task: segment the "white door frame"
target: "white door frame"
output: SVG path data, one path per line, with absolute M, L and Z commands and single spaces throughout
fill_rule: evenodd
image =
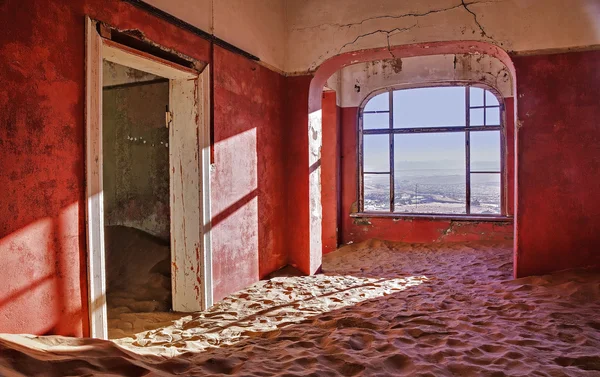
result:
M 212 268 L 210 230 L 210 87 L 208 66 L 199 72 L 102 38 L 96 30 L 96 22 L 86 16 L 86 172 L 87 216 L 86 227 L 87 243 L 88 297 L 90 332 L 91 337 L 107 339 L 106 277 L 105 264 L 104 236 L 102 126 L 102 69 L 103 59 L 163 77 L 169 79 L 169 104 L 172 115 L 169 136 L 171 231 L 171 259 L 173 310 L 187 312 L 203 310 L 212 305 Z

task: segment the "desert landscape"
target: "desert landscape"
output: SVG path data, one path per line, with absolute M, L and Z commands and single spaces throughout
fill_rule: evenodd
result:
M 395 212 L 402 213 L 466 214 L 465 186 L 465 178 L 464 171 L 457 170 L 441 172 L 432 168 L 431 170 L 409 171 L 396 171 L 395 194 Z M 501 211 L 500 178 L 499 174 L 475 175 L 471 181 L 471 213 L 475 214 L 498 215 Z M 389 211 L 389 176 L 365 175 L 365 211 Z
M 600 274 L 584 269 L 512 280 L 512 245 L 493 243 L 467 243 L 424 245 L 371 240 L 358 244 L 348 245 L 324 257 L 323 273 L 315 276 L 279 276 L 259 282 L 222 300 L 206 311 L 188 315 L 160 312 L 137 316 L 136 328 L 157 327 L 110 341 L 53 336 L 2 335 L 0 339 L 0 376 L 217 376 L 226 375 L 259 376 L 600 376 Z

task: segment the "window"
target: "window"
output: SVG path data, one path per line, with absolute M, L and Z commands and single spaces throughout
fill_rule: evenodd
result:
M 359 123 L 359 211 L 399 214 L 497 216 L 503 215 L 502 119 L 500 101 L 488 90 L 471 86 L 446 86 L 387 91 L 371 98 L 364 107 Z

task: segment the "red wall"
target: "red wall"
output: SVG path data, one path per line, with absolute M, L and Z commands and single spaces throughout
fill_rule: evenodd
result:
M 285 193 L 283 131 L 283 113 L 284 77 L 241 56 L 227 51 L 216 46 L 214 54 L 214 149 L 215 169 L 212 176 L 213 248 L 213 269 L 214 299 L 218 300 L 230 293 L 248 286 L 267 274 L 285 265 L 287 261 L 284 244 Z
M 26 5 L 17 0 L 0 1 L 0 24 L 4 27 L 0 37 L 0 81 L 4 87 L 0 94 L 0 292 L 0 332 L 50 333 L 76 336 L 88 334 L 87 286 L 85 241 L 84 122 L 84 57 L 84 14 L 122 29 L 139 30 L 152 41 L 200 60 L 210 61 L 210 43 L 119 0 L 29 0 Z M 215 48 L 215 159 L 216 170 L 213 174 L 213 213 L 216 219 L 213 246 L 216 299 L 285 264 L 282 221 L 278 221 L 286 206 L 283 179 L 283 164 L 276 163 L 284 158 L 283 139 L 283 78 L 257 64 Z M 239 141 L 253 139 L 254 148 Z
M 518 148 L 518 164 L 517 231 L 516 238 L 517 276 L 545 273 L 562 269 L 596 264 L 600 265 L 600 177 L 600 51 L 588 51 L 551 55 L 514 58 L 516 68 L 519 99 L 518 106 L 518 117 L 521 123 L 517 136 Z
M 285 111 L 285 123 L 284 127 L 286 131 L 284 138 L 285 154 L 286 207 L 285 221 L 287 230 L 285 239 L 288 252 L 289 263 L 305 273 L 309 273 L 310 267 L 309 226 L 309 189 L 308 144 L 308 99 L 309 87 L 313 76 L 294 76 L 286 78 Z
M 397 241 L 422 243 L 484 240 L 511 240 L 513 236 L 513 222 L 483 222 L 421 219 L 351 218 L 350 214 L 357 211 L 357 124 L 358 108 L 341 108 L 342 136 L 342 183 L 341 187 L 342 199 L 342 220 L 341 243 L 358 242 L 373 238 Z M 507 98 L 507 129 L 514 128 L 511 116 L 512 100 Z M 507 145 L 512 146 L 511 132 L 507 132 Z M 508 149 L 507 162 L 512 163 L 512 151 Z M 514 186 L 513 182 L 509 179 L 508 186 Z M 509 190 L 507 202 L 511 203 Z M 507 212 L 512 214 L 512 204 Z
M 0 2 L 0 63 L 0 193 L 0 332 L 54 333 L 68 335 L 88 334 L 85 240 L 84 123 L 84 14 L 121 28 L 139 30 L 150 40 L 200 60 L 210 61 L 210 43 L 118 0 L 29 0 L 26 6 L 15 0 Z M 309 268 L 308 142 L 307 109 L 310 76 L 284 78 L 256 64 L 215 47 L 214 81 L 215 169 L 212 176 L 214 228 L 213 249 L 216 300 L 289 262 L 306 272 Z M 522 126 L 517 135 L 518 153 L 517 275 L 521 276 L 600 262 L 596 248 L 600 241 L 598 211 L 600 152 L 597 125 L 600 114 L 600 74 L 598 70 L 599 51 L 516 58 L 519 100 L 518 109 Z M 511 238 L 511 225 L 441 221 L 372 219 L 369 225 L 354 222 L 348 215 L 356 198 L 356 109 L 342 109 L 342 242 L 357 241 L 372 237 L 415 242 L 447 241 L 488 238 Z

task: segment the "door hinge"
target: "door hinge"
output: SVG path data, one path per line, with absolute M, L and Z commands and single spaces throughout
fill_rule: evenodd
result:
M 173 120 L 173 113 L 169 111 L 169 107 L 167 104 L 165 114 L 165 124 L 166 128 L 169 128 Z

